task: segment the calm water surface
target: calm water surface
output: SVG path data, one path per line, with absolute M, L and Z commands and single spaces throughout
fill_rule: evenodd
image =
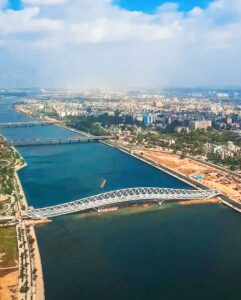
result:
M 241 287 L 240 283 L 241 273 L 241 217 L 229 209 L 218 205 L 183 206 L 173 204 L 160 207 L 126 209 L 106 214 L 77 214 L 56 218 L 53 223 L 36 229 L 42 258 L 47 300 L 70 300 L 74 299 L 93 300 L 97 299 L 110 300 L 115 299 L 119 300 L 192 299 L 228 299 L 232 300 L 241 299 Z M 29 165 L 19 173 L 29 204 L 36 208 L 72 200 L 104 191 L 133 186 L 157 186 L 181 188 L 188 188 L 185 184 L 155 169 L 116 150 L 101 144 L 83 144 L 77 145 L 26 147 L 19 149 Z M 37 137 L 73 136 L 73 133 L 52 126 L 15 129 L 0 129 L 2 133 L 10 139 Z M 12 121 L 27 120 L 28 118 L 13 111 L 8 101 L 0 101 L 0 121 Z M 102 179 L 107 179 L 106 186 L 101 190 Z

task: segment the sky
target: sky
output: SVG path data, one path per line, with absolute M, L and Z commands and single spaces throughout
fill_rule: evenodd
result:
M 115 3 L 121 7 L 131 11 L 142 11 L 144 12 L 153 14 L 159 6 L 164 4 L 168 2 L 164 0 L 116 0 Z M 197 6 L 201 8 L 206 8 L 211 1 L 209 0 L 174 0 L 170 2 L 179 4 L 179 10 L 182 11 L 188 11 L 192 9 Z
M 174 0 L 170 1 L 161 0 L 0 0 L 0 87 L 59 87 L 84 89 L 88 88 L 121 89 L 155 88 L 176 87 L 211 87 L 241 86 L 241 0 Z

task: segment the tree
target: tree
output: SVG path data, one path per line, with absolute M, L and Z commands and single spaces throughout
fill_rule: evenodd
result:
M 186 158 L 186 156 L 185 152 L 182 152 L 180 156 L 180 159 L 182 159 Z
M 20 292 L 23 293 L 27 293 L 29 289 L 29 288 L 26 284 L 20 287 Z

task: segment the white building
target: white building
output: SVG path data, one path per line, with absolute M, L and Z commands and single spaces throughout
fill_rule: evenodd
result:
M 199 121 L 191 121 L 190 124 L 191 129 L 197 130 L 198 129 L 205 129 L 205 130 L 209 128 L 210 127 L 212 127 L 212 122 L 209 120 L 201 120 Z

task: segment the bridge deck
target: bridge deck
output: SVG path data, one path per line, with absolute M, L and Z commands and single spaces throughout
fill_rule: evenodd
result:
M 0 127 L 8 127 L 6 128 L 15 127 L 26 127 L 43 126 L 59 124 L 64 124 L 64 122 L 62 121 L 29 121 L 27 122 L 12 122 L 0 123 Z
M 104 193 L 92 196 L 74 201 L 62 204 L 38 209 L 28 210 L 23 211 L 23 215 L 32 219 L 41 219 L 54 217 L 88 210 L 102 208 L 106 206 L 121 203 L 144 201 L 155 201 L 159 203 L 163 203 L 164 201 L 185 200 L 202 199 L 206 199 L 211 198 L 218 195 L 220 193 L 216 190 L 196 190 L 176 189 L 172 189 L 152 187 L 142 187 L 138 188 L 131 188 L 118 190 Z
M 0 141 L 0 144 L 10 144 L 17 147 L 28 146 L 32 146 L 49 145 L 53 145 L 70 144 L 74 144 L 90 142 L 94 142 L 102 140 L 106 140 L 110 138 L 111 137 L 105 136 L 96 136 L 86 137 L 78 136 L 80 137 L 60 138 L 55 138 L 35 139 L 15 140 L 10 141 L 6 140 Z

